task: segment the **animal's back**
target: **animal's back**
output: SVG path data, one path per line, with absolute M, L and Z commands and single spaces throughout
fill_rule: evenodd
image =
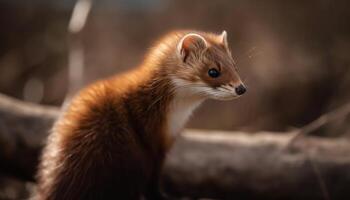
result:
M 143 176 L 150 176 L 151 167 L 147 161 L 147 151 L 144 151 L 140 139 L 134 131 L 133 126 L 127 118 L 129 112 L 125 105 L 127 99 L 123 99 L 123 91 L 116 91 L 115 88 L 111 88 L 111 83 L 103 81 L 93 85 L 81 92 L 72 102 L 63 115 L 56 123 L 45 150 L 39 176 L 38 195 L 38 199 L 68 199 L 138 199 L 141 191 L 146 183 L 141 181 L 149 179 Z

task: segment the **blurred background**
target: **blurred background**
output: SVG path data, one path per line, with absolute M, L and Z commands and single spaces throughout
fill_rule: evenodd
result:
M 229 42 L 238 65 L 241 75 L 249 88 L 249 93 L 237 101 L 227 102 L 208 101 L 198 110 L 189 127 L 232 130 L 243 129 L 252 131 L 261 130 L 284 130 L 295 127 L 300 127 L 313 120 L 323 113 L 343 104 L 348 100 L 350 85 L 350 27 L 348 23 L 350 16 L 348 1 L 312 0 L 308 1 L 246 0 L 219 0 L 215 1 L 205 0 L 190 1 L 182 0 L 100 0 L 94 2 L 86 24 L 80 35 L 85 55 L 83 78 L 84 84 L 112 75 L 138 65 L 154 40 L 173 29 L 192 29 L 216 32 L 227 30 Z M 30 0 L 26 1 L 12 0 L 0 0 L 0 92 L 26 101 L 57 106 L 61 105 L 68 90 L 68 62 L 69 42 L 68 25 L 75 2 L 71 0 Z
M 76 1 L 70 0 L 0 0 L 0 93 L 26 101 L 47 105 L 61 106 L 69 89 L 69 53 L 72 47 L 72 41 L 78 40 L 84 55 L 81 86 L 126 70 L 138 65 L 154 40 L 166 33 L 175 29 L 193 29 L 220 33 L 225 29 L 228 33 L 228 41 L 242 77 L 248 88 L 248 93 L 238 100 L 230 102 L 207 101 L 196 112 L 189 124 L 190 128 L 236 130 L 242 130 L 253 133 L 257 131 L 276 131 L 281 132 L 302 127 L 324 114 L 344 105 L 350 100 L 350 28 L 349 24 L 350 14 L 349 8 L 350 2 L 345 0 L 311 0 L 307 1 L 251 0 L 107 0 L 94 1 L 85 26 L 78 36 L 68 33 L 68 26 Z M 339 136 L 346 137 L 350 136 L 349 116 L 335 122 L 331 122 L 314 132 L 315 135 L 335 137 Z

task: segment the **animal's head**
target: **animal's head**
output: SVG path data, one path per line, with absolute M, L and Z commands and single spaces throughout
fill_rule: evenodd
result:
M 246 92 L 246 88 L 239 77 L 236 66 L 228 46 L 226 30 L 219 35 L 207 33 L 197 33 L 199 32 L 188 33 L 181 37 L 181 38 L 177 44 L 177 56 L 180 65 L 176 72 L 176 78 L 174 81 L 177 87 L 185 87 L 192 92 L 197 93 L 204 97 L 221 100 L 229 100 L 239 96 Z

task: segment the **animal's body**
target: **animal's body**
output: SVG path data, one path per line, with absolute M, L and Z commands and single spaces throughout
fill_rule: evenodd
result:
M 235 65 L 228 48 L 225 31 L 220 35 L 191 31 L 178 31 L 169 34 L 162 38 L 147 55 L 143 63 L 133 70 L 92 84 L 78 93 L 71 101 L 55 124 L 44 149 L 38 174 L 38 189 L 34 198 L 38 200 L 73 200 L 108 199 L 135 200 L 141 197 L 152 200 L 164 198 L 160 195 L 158 188 L 159 175 L 166 155 L 194 109 L 207 98 L 223 100 L 231 99 L 244 93 L 245 89 L 236 71 Z

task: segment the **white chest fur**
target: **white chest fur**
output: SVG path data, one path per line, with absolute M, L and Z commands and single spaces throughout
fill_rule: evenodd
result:
M 203 99 L 199 99 L 198 97 L 189 97 L 185 95 L 179 95 L 174 98 L 174 99 L 170 106 L 168 114 L 168 132 L 172 137 L 176 137 L 182 130 L 195 108 L 199 106 Z

